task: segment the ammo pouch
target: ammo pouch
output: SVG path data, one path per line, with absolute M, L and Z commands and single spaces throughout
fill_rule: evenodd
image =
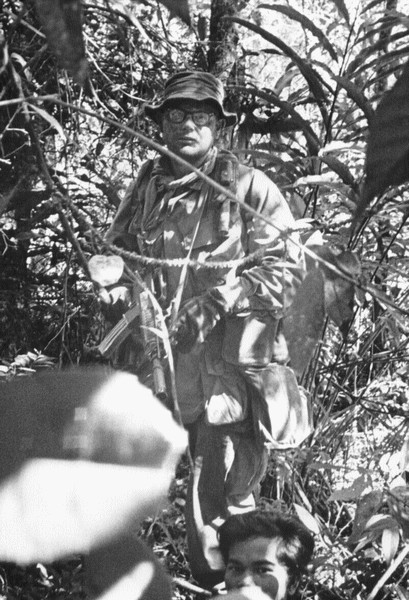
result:
M 239 366 L 266 366 L 271 362 L 274 352 L 279 321 L 267 311 L 252 311 L 244 316 L 227 316 L 225 319 L 225 325 L 224 336 L 222 346 L 222 358 L 228 363 Z

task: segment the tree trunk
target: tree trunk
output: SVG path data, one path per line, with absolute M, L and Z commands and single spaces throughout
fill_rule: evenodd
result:
M 235 0 L 212 0 L 211 7 L 208 60 L 209 71 L 226 83 L 235 65 L 237 58 L 236 50 L 238 41 L 238 37 L 235 25 L 227 17 L 237 16 L 240 8 L 240 3 Z

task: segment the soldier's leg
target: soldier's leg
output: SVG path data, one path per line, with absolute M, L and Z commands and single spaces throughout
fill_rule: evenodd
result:
M 267 451 L 256 439 L 248 423 L 241 423 L 218 426 L 208 426 L 202 418 L 195 426 L 196 438 L 193 457 L 194 465 L 190 478 L 186 511 L 186 522 L 190 564 L 193 576 L 201 585 L 209 587 L 223 580 L 224 566 L 218 546 L 217 533 L 218 528 L 230 514 L 252 510 L 255 506 L 254 493 L 265 473 L 267 465 Z
M 227 507 L 224 488 L 226 474 L 225 457 L 230 441 L 219 428 L 212 426 L 207 426 L 202 418 L 194 425 L 195 440 L 193 458 L 193 468 L 190 476 L 187 501 L 185 514 L 190 567 L 194 578 L 203 586 L 209 588 L 223 580 L 224 574 L 224 565 L 218 548 L 217 529 L 227 516 Z
M 230 437 L 232 444 L 232 452 L 230 465 L 227 472 L 225 487 L 225 491 L 228 515 L 235 514 L 252 510 L 255 506 L 255 495 L 258 491 L 260 483 L 265 476 L 268 464 L 268 452 L 261 440 L 256 438 L 252 426 L 244 429 L 243 431 L 232 431 Z

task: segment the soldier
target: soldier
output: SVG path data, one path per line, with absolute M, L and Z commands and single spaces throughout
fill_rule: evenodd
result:
M 218 548 L 217 529 L 229 515 L 254 509 L 254 493 L 265 473 L 268 453 L 265 445 L 297 437 L 306 424 L 288 417 L 295 401 L 286 394 L 289 368 L 283 377 L 274 367 L 288 358 L 280 327 L 285 308 L 289 306 L 300 278 L 300 256 L 293 232 L 294 221 L 287 203 L 272 180 L 259 170 L 240 164 L 234 155 L 216 148 L 223 129 L 237 122 L 236 115 L 223 109 L 224 91 L 221 81 L 209 73 L 189 71 L 175 74 L 166 82 L 162 102 L 145 107 L 146 114 L 159 126 L 164 146 L 173 153 L 146 162 L 125 195 L 108 233 L 107 240 L 128 250 L 164 261 L 149 274 L 160 284 L 160 300 L 165 311 L 183 291 L 173 327 L 177 395 L 184 425 L 189 433 L 190 448 L 194 463 L 187 500 L 186 515 L 189 556 L 193 575 L 201 585 L 210 586 L 224 579 L 223 562 Z M 190 164 L 223 186 L 238 198 L 235 203 L 191 170 Z M 110 291 L 113 304 L 129 301 L 128 291 L 120 286 Z M 187 271 L 168 261 L 187 257 L 192 261 Z M 269 416 L 265 401 L 269 395 L 275 409 Z M 255 211 L 267 219 L 259 218 Z
M 231 600 L 240 600 L 246 597 L 257 599 L 261 592 L 265 594 L 266 599 L 284 600 L 295 592 L 311 560 L 314 547 L 314 539 L 309 530 L 295 517 L 272 511 L 260 511 L 256 510 L 242 515 L 235 515 L 228 518 L 219 530 L 220 547 L 226 565 L 225 582 L 227 590 L 231 591 Z M 220 598 L 229 598 L 229 595 Z

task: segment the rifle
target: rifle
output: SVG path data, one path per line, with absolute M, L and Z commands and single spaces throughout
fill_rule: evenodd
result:
M 112 328 L 97 347 L 99 354 L 105 358 L 110 358 L 131 333 L 135 331 L 135 325 L 139 317 L 139 327 L 144 353 L 144 358 L 148 360 L 151 365 L 153 385 L 153 390 L 155 394 L 162 402 L 166 403 L 168 399 L 165 372 L 162 360 L 164 352 L 161 340 L 161 327 L 159 311 L 160 307 L 154 300 L 153 294 L 148 287 L 140 278 L 135 276 L 133 290 L 133 299 L 128 309 L 121 318 Z M 103 290 L 109 285 L 113 285 L 118 282 L 122 275 L 124 268 L 123 260 L 118 261 L 118 257 L 96 255 L 90 259 L 88 266 L 92 280 Z
M 160 338 L 158 334 L 160 330 L 158 319 L 157 309 L 153 306 L 152 298 L 148 291 L 141 291 L 138 296 L 139 304 L 141 328 L 144 349 L 148 359 L 152 366 L 153 390 L 156 396 L 163 402 L 168 401 L 168 396 L 164 369 L 161 356 L 163 352 L 161 348 Z

